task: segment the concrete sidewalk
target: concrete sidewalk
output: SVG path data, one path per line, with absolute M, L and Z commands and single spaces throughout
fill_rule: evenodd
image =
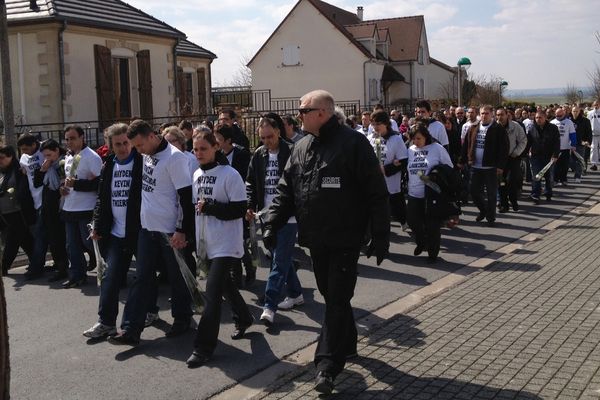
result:
M 600 205 L 571 220 L 540 238 L 501 258 L 493 265 L 434 298 L 390 319 L 359 339 L 359 357 L 346 365 L 346 370 L 336 378 L 336 389 L 331 398 L 355 399 L 547 399 L 600 398 L 600 292 Z M 278 379 L 254 399 L 282 399 L 317 398 L 318 394 L 313 391 L 315 368 L 309 365 Z

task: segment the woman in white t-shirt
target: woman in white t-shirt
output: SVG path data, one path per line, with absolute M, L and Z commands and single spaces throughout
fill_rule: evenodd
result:
M 224 295 L 231 304 L 235 329 L 231 337 L 235 340 L 242 338 L 246 330 L 253 322 L 253 317 L 232 278 L 230 272 L 235 263 L 243 254 L 243 227 L 242 218 L 246 212 L 247 205 L 245 184 L 237 171 L 228 165 L 222 153 L 218 152 L 219 147 L 213 132 L 197 132 L 193 138 L 193 149 L 201 167 L 193 174 L 193 194 L 196 207 L 196 242 L 204 242 L 210 266 L 207 279 L 205 297 L 205 309 L 200 320 L 194 345 L 194 351 L 187 361 L 188 367 L 193 368 L 198 367 L 209 361 L 217 344 L 221 313 L 221 300 Z
M 432 168 L 440 164 L 445 164 L 452 167 L 453 165 L 446 149 L 438 143 L 435 143 L 426 126 L 418 123 L 410 130 L 410 136 L 413 144 L 408 148 L 408 193 L 407 212 L 408 222 L 416 241 L 415 256 L 420 255 L 424 249 L 428 251 L 428 262 L 436 262 L 439 251 L 441 238 L 441 220 L 426 213 L 425 184 L 421 177 L 428 175 Z

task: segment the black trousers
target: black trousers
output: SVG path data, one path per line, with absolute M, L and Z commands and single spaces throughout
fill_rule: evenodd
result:
M 426 215 L 425 204 L 425 198 L 416 198 L 408 196 L 407 209 L 408 223 L 415 237 L 417 246 L 427 250 L 430 257 L 436 257 L 439 253 L 441 238 L 441 221 L 436 218 L 432 218 Z
M 499 187 L 500 201 L 501 206 L 508 207 L 510 201 L 512 204 L 517 202 L 523 181 L 523 173 L 521 169 L 521 161 L 520 157 L 516 158 L 509 157 L 508 161 L 503 172 L 503 184 L 502 181 Z
M 488 221 L 495 221 L 496 215 L 497 180 L 497 172 L 496 168 L 483 169 L 479 168 L 471 168 L 471 196 L 475 205 L 479 210 L 480 214 L 484 215 Z
M 324 246 L 310 248 L 311 255 L 317 286 L 325 301 L 325 314 L 319 338 L 314 360 L 317 370 L 329 373 L 334 378 L 343 370 L 347 355 L 355 354 L 357 343 L 357 332 L 351 302 L 353 296 L 357 278 L 357 263 L 359 255 L 359 248 L 333 248 Z
M 567 182 L 567 176 L 571 154 L 570 148 L 566 150 L 561 150 L 559 157 L 554 167 L 554 178 L 555 182 Z
M 2 235 L 4 242 L 4 248 L 2 254 L 1 264 L 3 273 L 4 272 L 8 271 L 12 265 L 17 255 L 20 246 L 25 252 L 30 260 L 31 259 L 33 248 L 33 239 L 29 227 L 24 218 L 21 212 L 1 214 L 2 221 L 1 225 L 3 226 Z
M 198 325 L 196 338 L 194 344 L 195 349 L 203 354 L 210 356 L 214 351 L 217 345 L 221 316 L 221 304 L 223 294 L 229 302 L 231 306 L 234 322 L 237 327 L 244 327 L 252 324 L 253 318 L 244 300 L 233 281 L 230 271 L 232 267 L 239 259 L 231 257 L 220 257 L 211 260 L 207 279 L 205 297 L 205 308 Z
M 401 192 L 389 195 L 389 201 L 391 213 L 396 220 L 402 224 L 406 224 L 406 206 L 405 202 L 404 193 Z

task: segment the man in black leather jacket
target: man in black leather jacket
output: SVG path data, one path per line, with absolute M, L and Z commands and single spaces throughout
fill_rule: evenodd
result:
M 299 245 L 309 247 L 318 288 L 326 303 L 325 316 L 314 360 L 318 371 L 315 389 L 322 393 L 332 393 L 334 379 L 344 368 L 346 357 L 356 354 L 357 333 L 350 302 L 353 295 L 357 277 L 357 262 L 367 229 L 370 223 L 372 240 L 367 253 L 376 255 L 378 266 L 388 254 L 390 220 L 387 188 L 376 157 L 367 139 L 358 132 L 340 124 L 334 116 L 334 101 L 332 95 L 322 90 L 316 90 L 302 97 L 299 112 L 306 136 L 295 144 L 278 186 L 276 196 L 265 219 L 264 239 L 266 247 L 274 248 L 275 232 L 283 226 L 293 214 L 297 216 Z

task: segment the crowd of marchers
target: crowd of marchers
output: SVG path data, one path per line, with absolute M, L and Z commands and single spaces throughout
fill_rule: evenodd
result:
M 73 125 L 64 128 L 65 150 L 57 141 L 23 133 L 18 139 L 17 148 L 0 145 L 0 225 L 2 229 L 2 274 L 7 275 L 21 247 L 29 261 L 23 280 L 38 280 L 51 269 L 50 281 L 61 281 L 64 288 L 77 288 L 87 283 L 89 271 L 96 269 L 100 289 L 98 319 L 83 335 L 95 339 L 107 338 L 113 344 L 137 345 L 144 329 L 158 321 L 158 279 L 168 278 L 173 322 L 165 336 L 175 337 L 189 330 L 194 311 L 202 312 L 188 365 L 193 368 L 209 363 L 218 341 L 222 297 L 230 302 L 235 328 L 231 339 L 240 340 L 255 320 L 238 290 L 254 283 L 261 258 L 269 262 L 260 320 L 268 326 L 275 322 L 277 312 L 303 305 L 304 299 L 293 256 L 297 244 L 309 250 L 318 288 L 325 300 L 325 317 L 315 357 L 318 392 L 329 393 L 347 358 L 356 355 L 356 330 L 350 304 L 357 278 L 357 261 L 361 250 L 381 263 L 388 255 L 391 217 L 415 240 L 414 256 L 426 252 L 429 263 L 438 261 L 442 226 L 457 225 L 462 206 L 471 200 L 479 212 L 475 220 L 493 228 L 499 213 L 518 212 L 524 181 L 531 182 L 531 202 L 552 201 L 554 186 L 580 183 L 583 174 L 600 164 L 600 105 L 597 100 L 590 108 L 562 105 L 535 109 L 482 106 L 452 107 L 434 113 L 428 101 L 417 101 L 413 115 L 402 115 L 397 110 L 387 111 L 381 106 L 347 118 L 328 92 L 314 91 L 301 98 L 297 116 L 265 113 L 256 128 L 260 146 L 252 150 L 233 110 L 222 110 L 217 121 L 205 121 L 195 126 L 188 120 L 155 128 L 144 120 L 113 124 L 104 131 L 105 145 L 93 151 L 85 142 L 83 128 Z M 127 283 L 127 274 L 135 257 L 135 271 L 118 331 L 119 292 Z M 265 254 L 260 255 L 256 230 L 262 231 Z M 197 281 L 205 278 L 206 288 L 200 295 Z M 48 249 L 54 263 L 46 267 Z

